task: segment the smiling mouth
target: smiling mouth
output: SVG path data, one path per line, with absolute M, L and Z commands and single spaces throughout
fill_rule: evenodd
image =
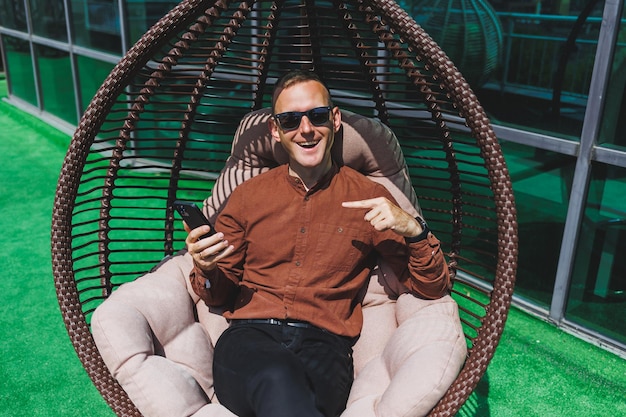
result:
M 298 143 L 298 146 L 308 149 L 314 148 L 319 142 L 320 141 L 310 141 L 308 142 Z

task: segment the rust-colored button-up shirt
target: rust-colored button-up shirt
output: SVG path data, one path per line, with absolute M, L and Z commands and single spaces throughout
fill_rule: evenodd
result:
M 393 201 L 392 196 L 385 188 L 348 167 L 334 167 L 325 179 L 308 191 L 298 178 L 289 175 L 288 166 L 283 165 L 246 181 L 235 189 L 214 225 L 235 248 L 235 252 L 219 263 L 218 268 L 206 272 L 194 267 L 190 277 L 195 291 L 210 306 L 229 306 L 224 314 L 227 319 L 269 318 L 303 320 L 339 335 L 353 337 L 359 335 L 362 325 L 362 311 L 358 296 L 368 279 L 378 255 L 384 258 L 410 292 L 424 298 L 439 298 L 449 292 L 450 276 L 438 240 L 431 234 L 427 239 L 407 245 L 404 238 L 391 231 L 378 232 L 364 219 L 365 209 L 342 208 L 341 203 L 384 196 Z

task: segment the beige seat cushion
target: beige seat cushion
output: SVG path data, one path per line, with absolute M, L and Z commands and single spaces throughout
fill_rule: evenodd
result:
M 205 329 L 194 317 L 194 301 L 186 285 L 186 278 L 191 268 L 190 256 L 175 256 L 155 271 L 123 285 L 95 310 L 91 322 L 94 339 L 106 365 L 142 413 L 147 416 L 195 416 L 232 417 L 232 413 L 220 406 L 215 405 L 207 406 L 213 393 L 213 382 L 211 368 L 213 351 L 210 338 Z
M 191 267 L 190 255 L 173 257 L 157 270 L 119 288 L 95 311 L 92 320 L 94 338 L 105 363 L 139 409 L 146 416 L 182 416 L 233 417 L 232 413 L 220 405 L 214 396 L 211 364 L 214 344 L 228 323 L 219 313 L 211 310 L 194 295 L 186 278 Z M 364 323 L 362 334 L 354 348 L 355 380 L 344 417 L 370 417 L 423 416 L 433 407 L 459 372 L 466 355 L 466 347 L 455 302 L 448 296 L 435 301 L 422 300 L 404 293 L 395 300 L 400 285 L 395 278 L 378 270 L 373 276 L 364 299 Z
M 381 259 L 370 282 L 363 306 L 364 322 L 361 336 L 354 347 L 355 379 L 343 417 L 416 417 L 426 415 L 436 404 L 459 373 L 467 354 L 466 342 L 461 326 L 456 302 L 448 295 L 438 300 L 423 300 L 409 294 Z
M 404 293 L 397 301 L 394 317 L 398 324 L 391 334 L 387 330 L 383 336 L 388 338 L 382 352 L 374 355 L 365 363 L 360 364 L 361 369 L 357 373 L 349 398 L 347 408 L 341 417 L 393 417 L 424 416 L 431 410 L 457 376 L 464 362 L 466 354 L 466 344 L 458 318 L 457 305 L 449 295 L 438 300 L 422 300 Z M 390 319 L 384 315 L 380 317 L 376 312 L 370 312 L 368 316 L 365 328 L 380 328 Z M 355 346 L 355 354 L 361 347 Z

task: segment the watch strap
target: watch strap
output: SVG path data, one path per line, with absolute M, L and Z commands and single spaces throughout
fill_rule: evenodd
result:
M 429 227 L 424 219 L 418 216 L 419 217 L 415 217 L 415 220 L 419 223 L 422 228 L 422 232 L 418 235 L 413 237 L 407 237 L 405 238 L 407 243 L 415 243 L 423 240 L 427 238 L 430 231 Z

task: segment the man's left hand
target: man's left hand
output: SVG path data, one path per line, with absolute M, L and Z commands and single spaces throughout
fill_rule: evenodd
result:
M 378 231 L 391 230 L 400 235 L 406 237 L 413 237 L 419 235 L 422 231 L 421 225 L 412 216 L 389 200 L 383 196 L 377 198 L 357 201 L 343 202 L 342 206 L 346 208 L 363 209 L 368 209 L 363 219 L 368 222 Z

